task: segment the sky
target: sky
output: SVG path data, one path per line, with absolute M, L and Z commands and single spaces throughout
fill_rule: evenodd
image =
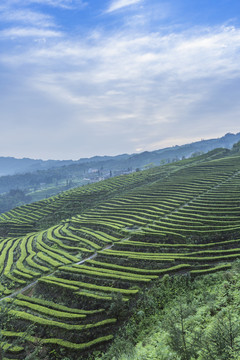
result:
M 1 0 L 0 5 L 0 156 L 25 157 L 47 159 L 76 159 L 98 155 L 111 155 L 149 151 L 211 138 L 222 137 L 226 132 L 240 133 L 240 0 L 46 0 Z

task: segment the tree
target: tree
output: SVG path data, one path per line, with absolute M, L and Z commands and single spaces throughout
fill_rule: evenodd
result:
M 169 336 L 169 344 L 174 351 L 179 355 L 182 360 L 189 360 L 197 358 L 197 352 L 201 343 L 202 331 L 197 328 L 195 321 L 189 321 L 189 319 L 193 318 L 196 312 L 196 308 L 192 301 L 188 303 L 185 297 L 179 297 L 174 305 L 171 309 L 171 313 L 167 312 L 163 322 L 164 329 L 168 332 Z
M 116 318 L 121 320 L 124 319 L 127 313 L 127 307 L 126 302 L 124 302 L 122 294 L 118 293 L 117 294 L 113 293 L 112 295 L 112 299 L 111 304 L 109 308 L 108 313 L 111 317 L 116 317 Z
M 229 306 L 229 307 L 222 309 L 217 315 L 206 330 L 205 336 L 201 353 L 201 358 L 204 360 L 223 360 L 238 359 L 240 349 L 239 340 L 240 325 L 238 319 L 234 314 L 236 314 L 236 308 L 235 310 Z

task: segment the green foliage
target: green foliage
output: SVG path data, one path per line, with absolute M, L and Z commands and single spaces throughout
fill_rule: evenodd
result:
M 31 303 L 27 301 L 23 301 L 16 299 L 14 299 L 14 304 L 20 307 L 26 308 L 32 310 L 41 314 L 47 315 L 51 317 L 56 317 L 62 319 L 81 319 L 86 317 L 86 315 L 84 314 L 80 314 L 65 312 L 61 309 L 61 310 L 48 309 L 50 308 L 40 305 Z
M 119 333 L 114 342 L 107 352 L 98 357 L 98 359 L 105 360 L 113 359 L 118 360 L 146 360 L 150 359 L 159 360 L 234 360 L 239 359 L 240 345 L 240 331 L 239 288 L 240 284 L 239 275 L 239 262 L 235 262 L 233 270 L 216 274 L 204 276 L 193 281 L 184 277 L 172 278 L 164 277 L 161 282 L 146 293 L 143 293 L 139 299 L 138 306 L 134 314 L 125 326 Z
M 33 305 L 33 304 L 37 304 L 43 306 L 47 308 L 51 311 L 57 310 L 58 311 L 76 314 L 86 314 L 84 315 L 101 313 L 105 309 L 91 310 L 86 310 L 75 308 L 73 308 L 59 304 L 39 298 L 37 298 L 31 297 L 20 294 L 18 295 L 17 296 L 17 300 L 15 300 L 15 304 L 18 299 L 25 302 L 28 302 Z
M 6 354 L 15 354 L 22 353 L 24 349 L 25 341 L 29 336 L 31 336 L 34 331 L 35 326 L 32 324 L 26 328 L 25 332 L 22 332 L 21 337 L 16 339 L 10 342 L 7 335 L 7 329 L 12 327 L 12 321 L 15 319 L 11 312 L 13 311 L 12 309 L 13 305 L 8 302 L 2 301 L 0 309 L 0 359 L 6 359 Z M 37 345 L 33 352 L 36 355 L 39 351 L 39 347 Z
M 35 343 L 37 339 L 40 343 L 42 344 L 40 345 L 47 344 L 51 344 L 76 350 L 82 350 L 90 347 L 99 343 L 111 340 L 113 337 L 113 335 L 109 335 L 97 338 L 89 342 L 85 343 L 78 343 L 80 344 L 69 342 L 70 341 L 65 341 L 61 339 L 55 338 L 47 338 L 42 340 L 32 336 L 25 333 L 19 332 L 3 331 L 3 335 L 7 337 L 16 337 L 18 338 L 27 340 L 27 341 Z M 31 358 L 32 356 L 34 354 L 31 354 Z
M 79 325 L 74 325 L 63 322 L 48 319 L 27 313 L 23 311 L 13 310 L 9 310 L 9 314 L 16 318 L 28 321 L 30 321 L 35 324 L 39 324 L 45 326 L 55 327 L 60 328 L 67 330 L 79 330 L 77 331 L 94 328 L 108 324 L 112 324 L 116 322 L 116 318 L 110 318 L 97 322 L 89 324 Z
M 135 282 L 150 282 L 152 278 L 153 279 L 159 278 L 156 276 L 140 275 L 127 273 L 111 270 L 106 270 L 101 271 L 102 269 L 91 267 L 83 267 L 85 266 L 74 267 L 74 266 L 70 268 L 66 267 L 60 267 L 59 270 L 69 272 L 71 272 L 79 274 L 84 274 L 101 277 L 109 279 L 109 278 L 113 278 Z
M 31 202 L 32 200 L 31 196 L 27 195 L 26 194 L 23 190 L 17 189 L 11 189 L 9 192 L 3 195 L 0 195 L 0 213 L 6 212 L 10 210 L 15 207 L 20 206 L 27 203 Z
M 128 310 L 126 302 L 125 302 L 123 297 L 122 294 L 118 293 L 116 294 L 112 294 L 111 304 L 110 305 L 108 310 L 108 314 L 110 317 L 114 317 L 118 319 L 118 320 L 122 320 L 127 317 L 128 311 Z

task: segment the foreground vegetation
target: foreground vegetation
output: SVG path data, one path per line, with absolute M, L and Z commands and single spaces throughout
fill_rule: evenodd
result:
M 193 280 L 188 276 L 170 277 L 166 276 L 139 297 L 134 314 L 123 328 L 119 332 L 110 348 L 103 354 L 95 354 L 93 358 L 99 360 L 199 360 L 222 360 L 239 359 L 240 349 L 240 311 L 239 307 L 240 299 L 239 291 L 240 285 L 240 264 L 238 260 L 228 271 L 203 276 Z
M 238 144 L 230 153 L 220 149 L 201 156 L 148 170 L 114 178 L 98 183 L 67 191 L 48 199 L 16 208 L 0 216 L 0 303 L 3 318 L 1 336 L 2 355 L 10 359 L 85 359 L 89 358 L 118 359 L 130 358 L 143 359 L 153 358 L 166 359 L 233 359 L 237 352 L 237 337 L 231 333 L 230 350 L 228 342 L 222 343 L 221 358 L 219 348 L 210 349 L 212 329 L 219 322 L 228 323 L 233 330 L 238 317 L 236 297 L 222 307 L 218 304 L 221 299 L 217 289 L 237 285 L 237 265 L 230 271 L 232 265 L 240 256 L 240 199 L 240 160 Z M 125 338 L 119 337 L 105 354 L 101 355 L 130 316 L 134 316 L 125 328 Z M 135 352 L 123 351 L 123 343 L 131 349 L 136 344 Z M 152 340 L 144 341 L 154 332 Z M 195 280 L 201 275 L 203 280 Z M 158 343 L 162 344 L 160 352 Z

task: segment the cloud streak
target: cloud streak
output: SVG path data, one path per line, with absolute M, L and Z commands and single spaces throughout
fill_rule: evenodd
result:
M 57 8 L 70 9 L 81 8 L 87 5 L 87 1 L 79 0 L 21 0 L 21 4 L 19 4 L 19 0 L 2 0 L 2 4 L 1 4 L 0 8 L 6 8 L 19 6 L 24 7 L 31 6 L 29 5 L 35 4 L 44 6 L 48 6 Z
M 139 3 L 143 1 L 141 0 L 114 0 L 109 6 L 106 12 L 109 13 L 111 13 L 121 9 L 127 7 L 131 5 L 134 5 Z
M 238 64 L 240 47 L 240 29 L 232 27 L 216 27 L 212 29 L 199 29 L 195 31 L 186 31 L 182 33 L 172 33 L 164 36 L 160 33 L 146 34 L 130 34 L 121 32 L 110 35 L 102 33 L 97 40 L 89 42 L 85 39 L 61 40 L 48 46 L 35 48 L 11 55 L 11 59 L 6 56 L 4 62 L 10 62 L 17 67 L 27 63 L 37 67 L 48 60 L 49 70 L 61 68 L 63 78 L 65 69 L 72 69 L 67 75 L 73 74 L 76 81 L 82 80 L 95 84 L 101 84 L 116 81 L 131 83 L 142 82 L 146 87 L 151 87 L 152 81 L 157 82 L 157 76 L 170 80 L 173 78 L 184 81 L 196 79 L 219 77 L 235 77 L 240 71 Z M 19 29 L 8 29 L 2 32 L 6 36 L 17 35 Z M 29 28 L 29 34 L 33 33 L 38 30 Z M 58 32 L 52 32 L 54 36 L 59 36 Z M 24 34 L 23 28 L 20 33 Z
M 2 22 L 9 23 L 16 23 L 14 22 L 20 23 L 26 25 L 31 25 L 43 27 L 51 27 L 55 26 L 55 22 L 53 18 L 51 16 L 38 12 L 26 9 L 24 10 L 13 9 L 15 10 L 7 10 L 0 12 L 0 18 Z
M 8 38 L 12 39 L 21 38 L 31 37 L 44 39 L 46 38 L 61 37 L 62 33 L 61 32 L 45 29 L 41 29 L 32 27 L 30 28 L 11 28 L 1 31 L 0 32 L 0 38 Z

